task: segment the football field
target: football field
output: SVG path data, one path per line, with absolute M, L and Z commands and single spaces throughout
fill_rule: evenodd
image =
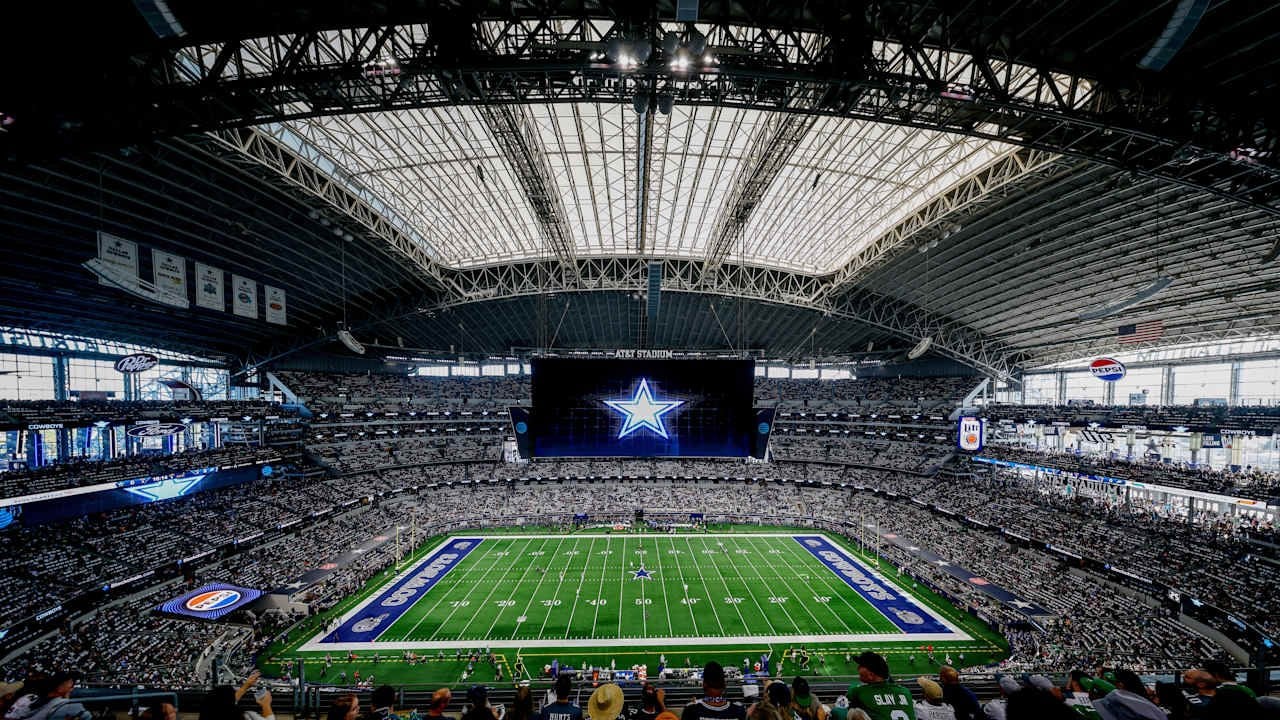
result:
M 819 533 L 677 534 L 456 535 L 445 539 L 300 645 L 298 651 L 439 650 L 466 648 L 601 648 L 620 643 L 693 647 L 750 643 L 783 644 L 913 641 L 927 642 L 971 640 L 968 634 L 836 542 Z

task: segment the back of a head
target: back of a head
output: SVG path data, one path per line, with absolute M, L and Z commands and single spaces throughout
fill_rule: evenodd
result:
M 703 685 L 705 689 L 723 691 L 726 686 L 726 681 L 724 669 L 717 661 L 710 661 L 704 666 L 703 675 Z
M 1215 660 L 1204 662 L 1202 669 L 1220 681 L 1232 682 L 1235 681 L 1234 675 L 1230 670 L 1226 663 Z
M 230 720 L 242 716 L 236 706 L 235 689 L 229 686 L 218 686 L 209 692 L 202 700 L 199 713 L 199 720 Z
M 810 694 L 810 688 L 807 679 L 801 676 L 797 676 L 792 683 L 792 693 L 797 699 L 804 698 L 808 698 Z
M 846 720 L 872 720 L 866 712 L 866 711 L 860 708 L 850 708 L 846 716 Z
M 769 684 L 766 688 L 766 697 L 769 703 L 780 708 L 790 705 L 793 695 L 791 689 L 784 683 L 780 681 L 776 681 Z
M 567 700 L 572 690 L 572 681 L 568 674 L 562 674 L 557 677 L 554 688 L 558 700 Z
M 1127 669 L 1118 669 L 1114 671 L 1114 675 L 1117 685 L 1128 691 L 1145 697 L 1147 693 L 1145 685 L 1136 673 Z
M 953 684 L 958 683 L 959 679 L 958 673 L 955 668 L 947 665 L 942 665 L 939 670 L 939 675 L 940 681 L 944 684 Z
M 1074 720 L 1078 717 L 1063 703 L 1050 694 L 1034 688 L 1025 688 L 1009 695 L 1006 710 L 1006 720 Z
M 372 708 L 377 709 L 394 707 L 396 696 L 396 691 L 391 685 L 381 685 L 372 692 L 371 701 Z

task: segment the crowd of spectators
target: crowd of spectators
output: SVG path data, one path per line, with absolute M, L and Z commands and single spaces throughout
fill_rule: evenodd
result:
M 514 466 L 506 481 L 494 475 L 464 477 L 459 466 L 404 468 L 315 482 L 268 480 L 121 513 L 107 521 L 83 521 L 1 534 L 8 556 L 40 558 L 21 567 L 45 567 L 45 562 L 67 557 L 63 581 L 93 583 L 207 546 L 213 541 L 338 508 L 333 516 L 252 552 L 194 570 L 187 585 L 216 580 L 269 588 L 349 552 L 358 544 L 412 518 L 422 533 L 458 527 L 460 523 L 523 524 L 566 522 L 577 512 L 596 518 L 630 518 L 635 509 L 686 517 L 693 512 L 729 521 L 768 516 L 782 523 L 865 516 L 1050 611 L 1041 630 L 1032 630 L 1025 615 L 901 551 L 884 548 L 890 560 L 1004 627 L 1015 647 L 1010 668 L 1043 669 L 1111 662 L 1140 668 L 1185 664 L 1189 659 L 1218 653 L 1201 637 L 1140 596 L 1118 592 L 1105 580 L 1081 570 L 1067 571 L 1059 559 L 1043 551 L 1015 548 L 993 529 L 972 528 L 938 516 L 908 500 L 907 495 L 1037 537 L 1047 536 L 1082 553 L 1098 554 L 1145 573 L 1167 571 L 1163 577 L 1212 602 L 1237 602 L 1230 607 L 1245 617 L 1275 620 L 1269 597 L 1280 577 L 1245 572 L 1225 581 L 1216 570 L 1234 559 L 1201 528 L 1178 528 L 1163 520 L 1136 518 L 1127 523 L 1094 507 L 1062 507 L 1058 499 L 1003 479 L 978 479 L 969 484 L 910 477 L 895 472 L 845 468 L 839 478 L 822 478 L 903 494 L 896 497 L 813 483 L 804 464 L 791 469 L 807 483 L 763 482 L 788 464 L 754 466 L 756 474 L 729 480 L 725 464 L 711 461 L 582 461 Z M 166 623 L 135 612 L 156 598 L 148 593 L 73 624 L 22 661 L 38 665 L 42 653 L 58 662 L 95 644 L 91 638 L 127 636 L 130 615 L 139 617 L 139 648 L 146 649 L 151 638 L 167 637 Z M 323 609 L 351 593 L 392 561 L 386 544 L 298 595 Z M 146 652 L 137 655 L 115 643 L 107 657 L 79 657 L 80 664 L 119 677 L 141 669 L 174 683 L 182 669 L 145 665 Z M 12 593 L 5 607 L 39 608 L 51 601 L 49 583 L 13 576 L 5 589 L 27 585 L 28 596 Z M 99 546 L 124 528 L 162 528 L 176 542 L 151 543 L 156 534 L 120 537 L 120 547 Z M 339 506 L 351 496 L 387 496 L 371 505 Z M 1187 547 L 1173 537 L 1201 543 L 1201 552 L 1177 558 Z M 190 651 L 209 638 L 191 637 Z M 103 564 L 86 566 L 85 558 L 96 558 Z
M 1117 406 L 1093 405 L 1032 405 L 992 404 L 983 407 L 983 415 L 993 423 L 1003 420 L 1018 422 L 1033 420 L 1041 425 L 1062 421 L 1082 428 L 1093 422 L 1108 427 L 1139 425 L 1150 427 L 1172 427 L 1176 426 L 1218 428 L 1249 429 L 1280 427 L 1280 406 L 1219 405 Z
M 67 428 L 89 426 L 96 422 L 106 422 L 112 425 L 124 425 L 146 420 L 176 422 L 186 418 L 199 422 L 221 417 L 236 419 L 246 416 L 257 419 L 270 415 L 297 415 L 278 404 L 264 400 L 153 401 L 99 400 L 11 400 L 0 400 L 0 430 L 24 430 L 34 424 L 60 424 Z
M 193 450 L 171 454 L 147 453 L 111 460 L 99 460 L 75 458 L 33 469 L 16 469 L 0 472 L 0 497 L 11 497 L 183 472 L 200 468 L 238 466 L 248 463 L 278 462 L 281 456 L 279 450 L 242 445 L 229 445 L 221 448 Z
M 1048 450 L 1032 450 L 1009 445 L 990 445 L 983 453 L 995 458 L 1055 468 L 1074 473 L 1109 477 L 1179 488 L 1259 499 L 1266 499 L 1280 496 L 1280 473 L 1259 470 L 1249 467 L 1237 471 L 1228 469 L 1214 469 L 1202 466 L 1137 458 L 1132 459 L 1104 457 L 1100 455 Z

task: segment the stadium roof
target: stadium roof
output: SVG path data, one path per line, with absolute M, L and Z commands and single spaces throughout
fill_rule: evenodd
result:
M 8 157 L 0 206 L 0 234 L 12 257 L 0 280 L 0 307 L 34 326 L 259 360 L 327 339 L 344 319 L 359 335 L 445 351 L 492 353 L 547 346 L 759 349 L 776 357 L 838 356 L 909 348 L 928 337 L 935 352 L 993 373 L 1126 347 L 1120 327 L 1160 328 L 1148 345 L 1280 332 L 1279 173 L 1275 160 L 1278 9 L 1243 2 L 1177 3 L 1024 2 L 991 11 L 927 2 L 700 3 L 697 23 L 677 22 L 674 4 L 587 2 L 279 3 L 116 2 L 62 25 L 68 44 L 35 75 L 22 63 L 3 70 L 15 89 L 0 147 Z M 84 269 L 99 229 L 282 288 L 289 294 L 289 323 L 281 328 L 224 313 L 164 308 L 99 284 Z

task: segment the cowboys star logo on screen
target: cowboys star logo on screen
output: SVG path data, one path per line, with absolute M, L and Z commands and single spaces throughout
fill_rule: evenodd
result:
M 642 378 L 631 400 L 622 399 L 602 401 L 609 407 L 624 416 L 624 421 L 617 437 L 621 439 L 643 428 L 647 428 L 664 439 L 669 438 L 662 417 L 682 405 L 685 401 L 673 400 L 660 400 L 655 397 L 649 386 L 647 379 Z

